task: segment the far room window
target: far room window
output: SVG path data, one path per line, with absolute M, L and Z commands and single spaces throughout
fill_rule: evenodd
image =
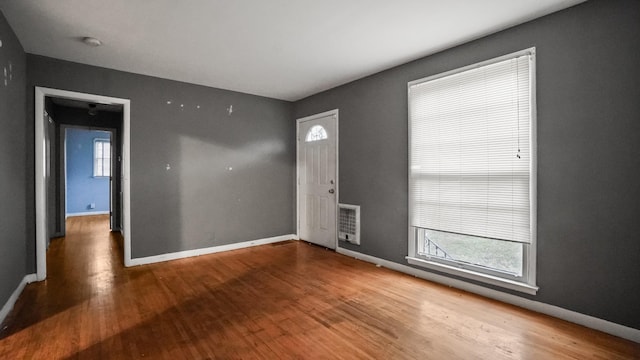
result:
M 317 125 L 312 126 L 307 133 L 306 138 L 306 142 L 311 142 L 315 141 L 324 140 L 328 138 L 328 136 L 326 131 L 323 126 Z
M 538 290 L 535 284 L 535 75 L 535 48 L 526 50 L 446 73 L 408 83 L 409 121 L 409 263 L 533 294 Z
M 111 154 L 110 139 L 94 139 L 94 177 L 107 177 L 111 175 Z

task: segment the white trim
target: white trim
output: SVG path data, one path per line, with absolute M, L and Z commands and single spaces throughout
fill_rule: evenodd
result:
M 459 73 L 473 69 L 500 62 L 506 60 L 522 56 L 531 55 L 535 55 L 536 47 L 532 47 L 526 49 L 507 54 L 494 58 L 483 61 L 477 63 L 454 69 L 448 71 L 425 77 L 408 82 L 408 88 L 414 85 L 429 81 L 431 81 L 451 75 Z
M 290 240 L 297 240 L 297 235 L 291 234 L 284 235 L 236 243 L 226 245 L 222 245 L 205 248 L 189 250 L 146 257 L 131 259 L 130 266 L 136 266 L 168 261 L 222 252 L 269 244 L 279 242 Z
M 35 228 L 36 242 L 36 267 L 38 280 L 42 280 L 46 279 L 46 240 L 47 235 L 46 228 L 47 224 L 46 211 L 46 190 L 46 145 L 45 131 L 44 100 L 45 94 L 36 86 L 35 93 L 35 190 L 36 220 Z
M 8 299 L 0 311 L 0 324 L 2 324 L 11 310 L 12 310 L 16 302 L 27 284 L 37 281 L 37 277 L 36 274 L 29 274 L 24 276 L 20 283 Z
M 121 230 L 124 240 L 124 263 L 126 267 L 132 266 L 131 261 L 131 245 L 132 241 L 131 234 L 131 205 L 130 158 L 131 149 L 130 130 L 130 110 L 131 106 L 130 101 L 127 100 L 123 105 L 123 128 L 122 139 L 123 145 L 121 166 L 122 178 L 121 189 L 122 195 Z
M 299 209 L 300 191 L 299 183 L 300 175 L 298 164 L 300 143 L 302 141 L 300 134 L 300 124 L 303 122 L 309 121 L 330 116 L 334 116 L 335 120 L 335 145 L 336 149 L 335 154 L 335 202 L 336 212 L 335 210 L 336 220 L 335 249 L 338 249 L 339 244 L 337 231 L 338 227 L 338 216 L 339 212 L 338 208 L 339 200 L 339 122 L 339 109 L 335 109 L 297 119 L 296 122 L 296 197 L 296 237 L 299 241 L 300 227 L 300 213 Z
M 73 217 L 81 216 L 98 215 L 103 215 L 111 213 L 108 211 L 96 211 L 94 212 L 82 212 L 68 213 L 66 214 L 66 218 Z
M 67 136 L 68 126 L 62 125 L 60 127 L 63 144 L 63 162 L 64 170 L 63 168 L 64 180 L 64 200 L 65 220 L 68 215 L 68 190 L 67 167 Z M 63 227 L 63 232 L 66 233 L 66 223 Z
M 470 279 L 513 290 L 523 292 L 528 294 L 535 295 L 539 288 L 528 284 L 504 278 L 452 266 L 424 259 L 412 257 L 406 257 L 409 264 L 428 268 L 452 275 L 463 276 Z
M 432 273 L 390 261 L 342 248 L 337 248 L 338 253 L 371 263 L 420 278 L 449 286 L 533 311 L 551 316 L 626 339 L 632 341 L 640 343 L 640 330 L 622 325 L 552 305 L 524 298 L 463 281 Z
M 35 87 L 35 112 L 34 116 L 35 126 L 35 194 L 36 216 L 36 261 L 37 279 L 41 281 L 46 279 L 47 203 L 46 199 L 47 195 L 46 183 L 45 130 L 44 107 L 45 97 L 48 96 L 100 103 L 107 104 L 118 104 L 123 106 L 123 145 L 122 164 L 124 173 L 122 178 L 123 196 L 123 209 L 124 227 L 123 231 L 124 245 L 124 260 L 125 266 L 131 266 L 131 251 L 130 174 L 130 100 L 126 99 L 40 87 Z
M 530 57 L 531 65 L 529 69 L 530 73 L 531 112 L 530 127 L 530 152 L 531 156 L 530 169 L 530 224 L 531 230 L 530 241 L 530 245 L 524 247 L 526 252 L 523 256 L 528 256 L 527 265 L 527 280 L 530 285 L 537 286 L 537 191 L 537 170 L 538 164 L 537 160 L 538 156 L 537 150 L 537 85 L 536 80 L 537 76 L 536 67 L 537 62 L 536 55 L 536 48 L 533 47 L 527 50 L 531 51 Z

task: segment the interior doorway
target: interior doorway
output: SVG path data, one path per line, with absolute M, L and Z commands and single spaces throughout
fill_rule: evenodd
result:
M 297 120 L 297 180 L 298 236 L 303 240 L 332 249 L 337 248 L 337 217 L 338 195 L 338 109 Z
M 49 112 L 57 102 L 72 112 L 93 112 L 94 116 L 102 109 L 118 109 L 117 121 L 119 125 L 115 127 L 114 136 L 117 141 L 118 146 L 109 146 L 115 161 L 111 163 L 119 181 L 111 181 L 110 213 L 112 213 L 111 228 L 122 232 L 123 240 L 125 266 L 130 266 L 131 260 L 130 194 L 130 100 L 47 88 L 35 87 L 35 133 L 36 175 L 35 179 L 36 201 L 36 238 L 37 280 L 46 280 L 46 253 L 49 237 L 57 231 L 63 234 L 66 215 L 66 202 L 59 192 L 65 187 L 59 185 L 66 180 L 57 172 L 51 170 L 57 168 L 51 163 L 61 158 L 62 153 L 61 149 L 55 150 L 55 140 L 60 138 L 60 129 L 56 132 L 53 118 Z M 77 117 L 65 118 L 66 125 L 85 126 Z M 103 123 L 92 126 L 104 128 L 114 128 Z M 48 189 L 59 189 L 52 194 Z
M 64 179 L 60 187 L 65 186 L 66 190 L 56 189 L 65 193 L 65 197 L 61 199 L 65 202 L 65 209 L 66 217 L 93 215 L 109 215 L 110 221 L 110 230 L 119 232 L 118 215 L 121 211 L 117 199 L 120 187 L 119 158 L 117 154 L 121 152 L 117 137 L 118 129 L 113 129 L 62 125 L 65 131 L 59 131 L 63 137 L 60 142 L 64 157 Z
M 122 207 L 120 195 L 122 191 L 122 145 L 123 105 L 102 104 L 52 97 L 45 97 L 45 115 L 48 119 L 47 130 L 50 139 L 48 149 L 49 177 L 48 175 L 49 231 L 57 236 L 64 236 L 63 216 L 74 216 L 106 214 L 110 215 L 110 228 L 114 231 L 120 231 Z

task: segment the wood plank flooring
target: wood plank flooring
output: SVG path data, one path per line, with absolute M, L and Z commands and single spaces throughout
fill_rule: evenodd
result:
M 126 269 L 122 265 L 120 238 L 108 231 L 108 216 L 69 218 L 66 237 L 53 241 L 48 253 L 48 280 L 28 285 L 0 330 L 0 359 L 311 359 L 640 359 L 640 345 L 590 329 L 384 269 L 302 242 L 293 241 Z

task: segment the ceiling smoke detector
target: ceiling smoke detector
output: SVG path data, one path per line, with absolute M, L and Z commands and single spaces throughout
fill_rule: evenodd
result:
M 82 40 L 86 45 L 94 47 L 97 47 L 102 45 L 102 43 L 99 39 L 91 37 L 84 37 Z

